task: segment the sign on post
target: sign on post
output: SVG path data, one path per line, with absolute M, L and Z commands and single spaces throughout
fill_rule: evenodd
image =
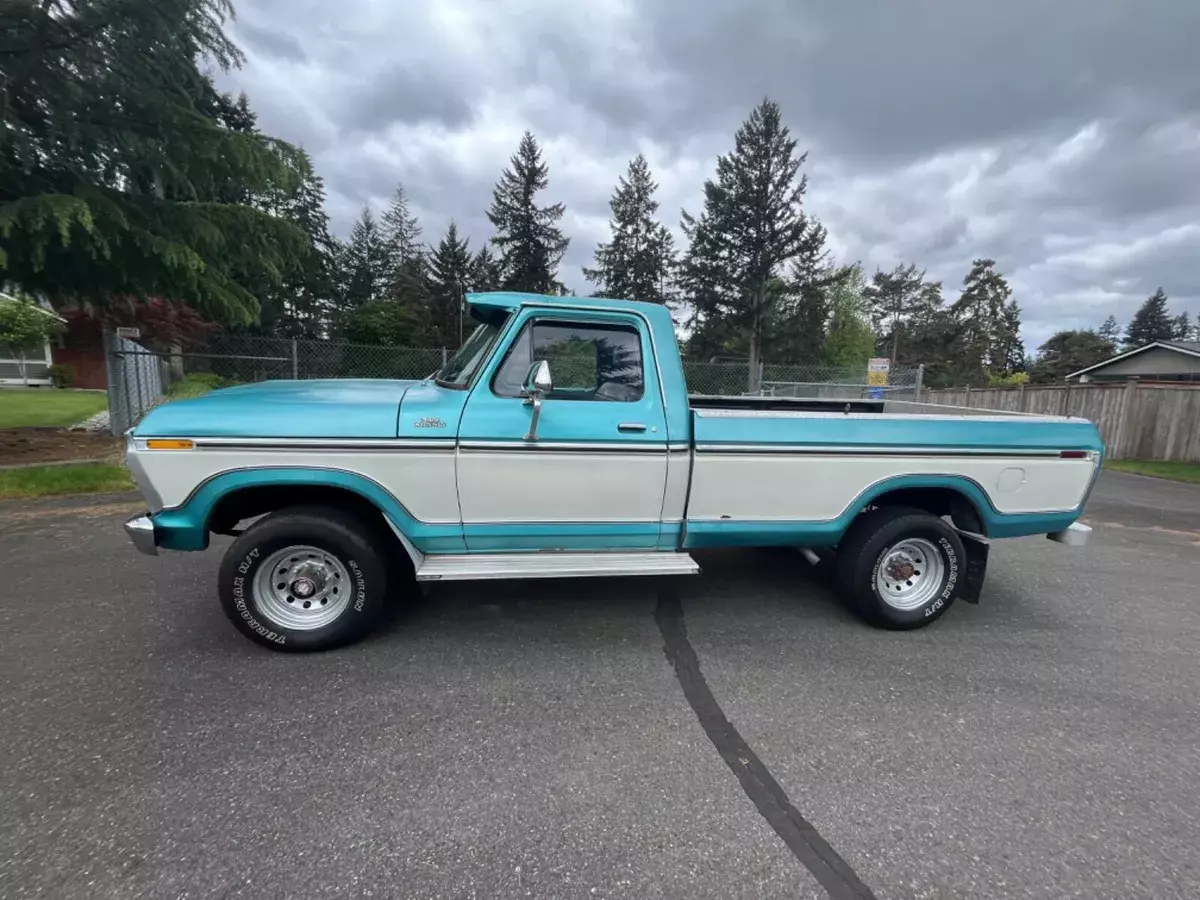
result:
M 870 358 L 868 362 L 867 382 L 868 386 L 867 394 L 870 399 L 882 399 L 884 394 L 884 388 L 887 384 L 890 370 L 890 360 L 886 358 Z
M 131 327 L 120 326 L 116 328 L 116 333 L 117 337 L 133 340 L 136 340 L 140 338 L 140 328 L 135 326 Z

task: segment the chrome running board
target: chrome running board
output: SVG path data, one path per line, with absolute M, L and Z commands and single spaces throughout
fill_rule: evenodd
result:
M 699 574 L 699 566 L 687 553 L 667 551 L 629 552 L 581 552 L 545 551 L 541 552 L 464 554 L 424 556 L 417 568 L 416 577 L 418 581 L 482 580 L 493 579 L 595 577 L 600 576 L 654 576 Z

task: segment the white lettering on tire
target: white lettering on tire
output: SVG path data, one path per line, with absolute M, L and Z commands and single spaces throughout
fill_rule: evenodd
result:
M 253 631 L 267 639 L 278 644 L 286 644 L 286 636 L 269 629 L 262 625 L 252 614 L 248 606 L 245 596 L 246 582 L 245 575 L 251 569 L 253 562 L 259 555 L 259 550 L 256 548 L 251 550 L 239 565 L 238 570 L 241 574 L 234 577 L 232 587 L 236 608 L 242 618 Z
M 945 603 L 951 598 L 956 586 L 959 570 L 957 555 L 953 546 L 945 537 L 940 537 L 938 541 L 945 554 L 948 565 L 948 573 L 945 587 L 939 596 L 934 599 L 924 610 L 924 616 L 929 617 L 944 607 Z
M 349 560 L 348 564 L 354 574 L 356 581 L 356 593 L 354 606 L 355 612 L 361 612 L 365 601 L 365 580 L 360 569 L 355 560 Z

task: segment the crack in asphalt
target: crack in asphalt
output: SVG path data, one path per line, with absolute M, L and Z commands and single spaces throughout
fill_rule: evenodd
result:
M 682 606 L 676 586 L 671 580 L 665 578 L 659 587 L 655 618 L 664 642 L 664 653 L 673 667 L 684 694 L 708 737 L 759 812 L 794 855 L 812 874 L 833 900 L 875 900 L 875 895 L 858 877 L 850 866 L 820 835 L 795 807 L 785 792 L 724 713 L 708 685 L 688 636 Z

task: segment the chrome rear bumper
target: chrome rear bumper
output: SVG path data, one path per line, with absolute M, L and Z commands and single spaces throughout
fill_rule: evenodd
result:
M 1070 546 L 1085 546 L 1089 541 L 1093 530 L 1088 526 L 1077 522 L 1069 525 L 1066 529 L 1047 534 L 1048 539 Z
M 148 555 L 157 555 L 158 551 L 154 525 L 149 516 L 141 515 L 127 521 L 124 525 L 124 529 L 137 550 L 141 553 Z

